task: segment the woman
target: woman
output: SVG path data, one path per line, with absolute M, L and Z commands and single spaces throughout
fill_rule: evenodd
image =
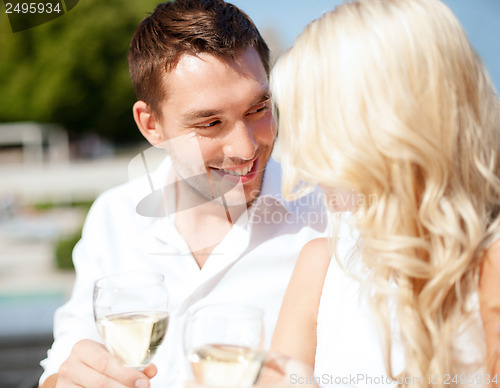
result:
M 335 239 L 313 241 L 303 248 L 285 298 L 272 344 L 273 349 L 315 367 L 316 383 L 368 386 L 390 385 L 442 387 L 450 384 L 481 385 L 500 379 L 500 358 L 496 353 L 500 315 L 500 128 L 499 102 L 487 73 L 455 16 L 438 0 L 359 0 L 343 5 L 310 24 L 273 70 L 273 95 L 277 102 L 282 160 L 285 171 L 284 193 L 292 197 L 310 184 L 321 184 L 334 208 L 352 203 L 352 215 L 337 213 L 337 217 L 348 217 L 360 236 L 351 254 L 335 251 Z

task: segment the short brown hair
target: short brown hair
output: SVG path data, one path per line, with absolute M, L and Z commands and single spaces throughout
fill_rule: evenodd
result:
M 159 4 L 151 15 L 145 18 L 138 27 L 131 41 L 128 57 L 130 75 L 138 98 L 149 105 L 153 113 L 159 113 L 159 103 L 165 99 L 166 93 L 162 79 L 164 74 L 174 69 L 183 54 L 196 55 L 202 53 L 207 53 L 223 59 L 232 59 L 249 48 L 254 48 L 258 53 L 267 74 L 269 74 L 269 49 L 256 27 L 249 17 L 237 7 L 222 0 L 178 0 Z

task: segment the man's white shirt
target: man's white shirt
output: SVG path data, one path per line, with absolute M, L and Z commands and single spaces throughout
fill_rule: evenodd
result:
M 270 158 L 267 165 L 260 196 L 246 213 L 238 218 L 225 237 L 214 249 L 201 270 L 174 224 L 175 214 L 153 217 L 140 215 L 137 206 L 146 196 L 151 195 L 152 183 L 163 182 L 171 169 L 171 162 L 169 158 L 150 176 L 140 178 L 106 192 L 95 201 L 87 217 L 80 242 L 72 253 L 77 275 L 71 299 L 56 312 L 54 320 L 54 343 L 42 365 L 45 371 L 40 381 L 57 372 L 60 366 L 68 357 L 74 344 L 83 338 L 101 341 L 94 322 L 92 306 L 93 286 L 94 281 L 109 274 L 127 271 L 151 271 L 163 273 L 169 293 L 169 306 L 170 322 L 165 339 L 153 361 L 158 366 L 158 374 L 152 381 L 152 387 L 181 387 L 190 375 L 183 348 L 183 326 L 187 311 L 206 304 L 223 303 L 235 303 L 256 306 L 264 311 L 266 343 L 270 343 L 282 300 L 297 257 L 302 247 L 311 239 L 324 236 L 327 220 L 321 200 L 316 193 L 292 203 L 280 200 L 281 172 L 280 165 Z

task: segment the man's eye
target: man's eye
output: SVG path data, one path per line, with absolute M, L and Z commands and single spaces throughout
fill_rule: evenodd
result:
M 269 106 L 268 102 L 264 102 L 266 103 L 259 104 L 256 108 L 249 112 L 248 113 L 249 115 L 261 112 L 266 110 L 270 107 Z
M 216 120 L 211 122 L 210 122 L 206 124 L 200 125 L 196 125 L 197 128 L 203 129 L 213 127 L 219 124 L 220 124 L 220 120 Z

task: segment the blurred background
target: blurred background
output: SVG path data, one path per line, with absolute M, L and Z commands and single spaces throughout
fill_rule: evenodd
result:
M 135 97 L 128 75 L 126 56 L 129 41 L 138 23 L 157 4 L 158 0 L 84 0 L 56 20 L 13 34 L 3 2 L 0 6 L 0 388 L 33 387 L 41 372 L 39 364 L 52 340 L 52 318 L 54 310 L 69 297 L 74 277 L 70 253 L 80 236 L 82 224 L 89 207 L 99 193 L 128 180 L 128 164 L 140 151 L 149 147 L 136 129 L 131 113 Z M 274 59 L 291 46 L 307 23 L 342 2 L 338 0 L 235 0 L 234 4 L 245 10 L 255 22 L 271 47 Z M 500 0 L 445 0 L 461 21 L 490 72 L 498 90 L 500 85 Z

